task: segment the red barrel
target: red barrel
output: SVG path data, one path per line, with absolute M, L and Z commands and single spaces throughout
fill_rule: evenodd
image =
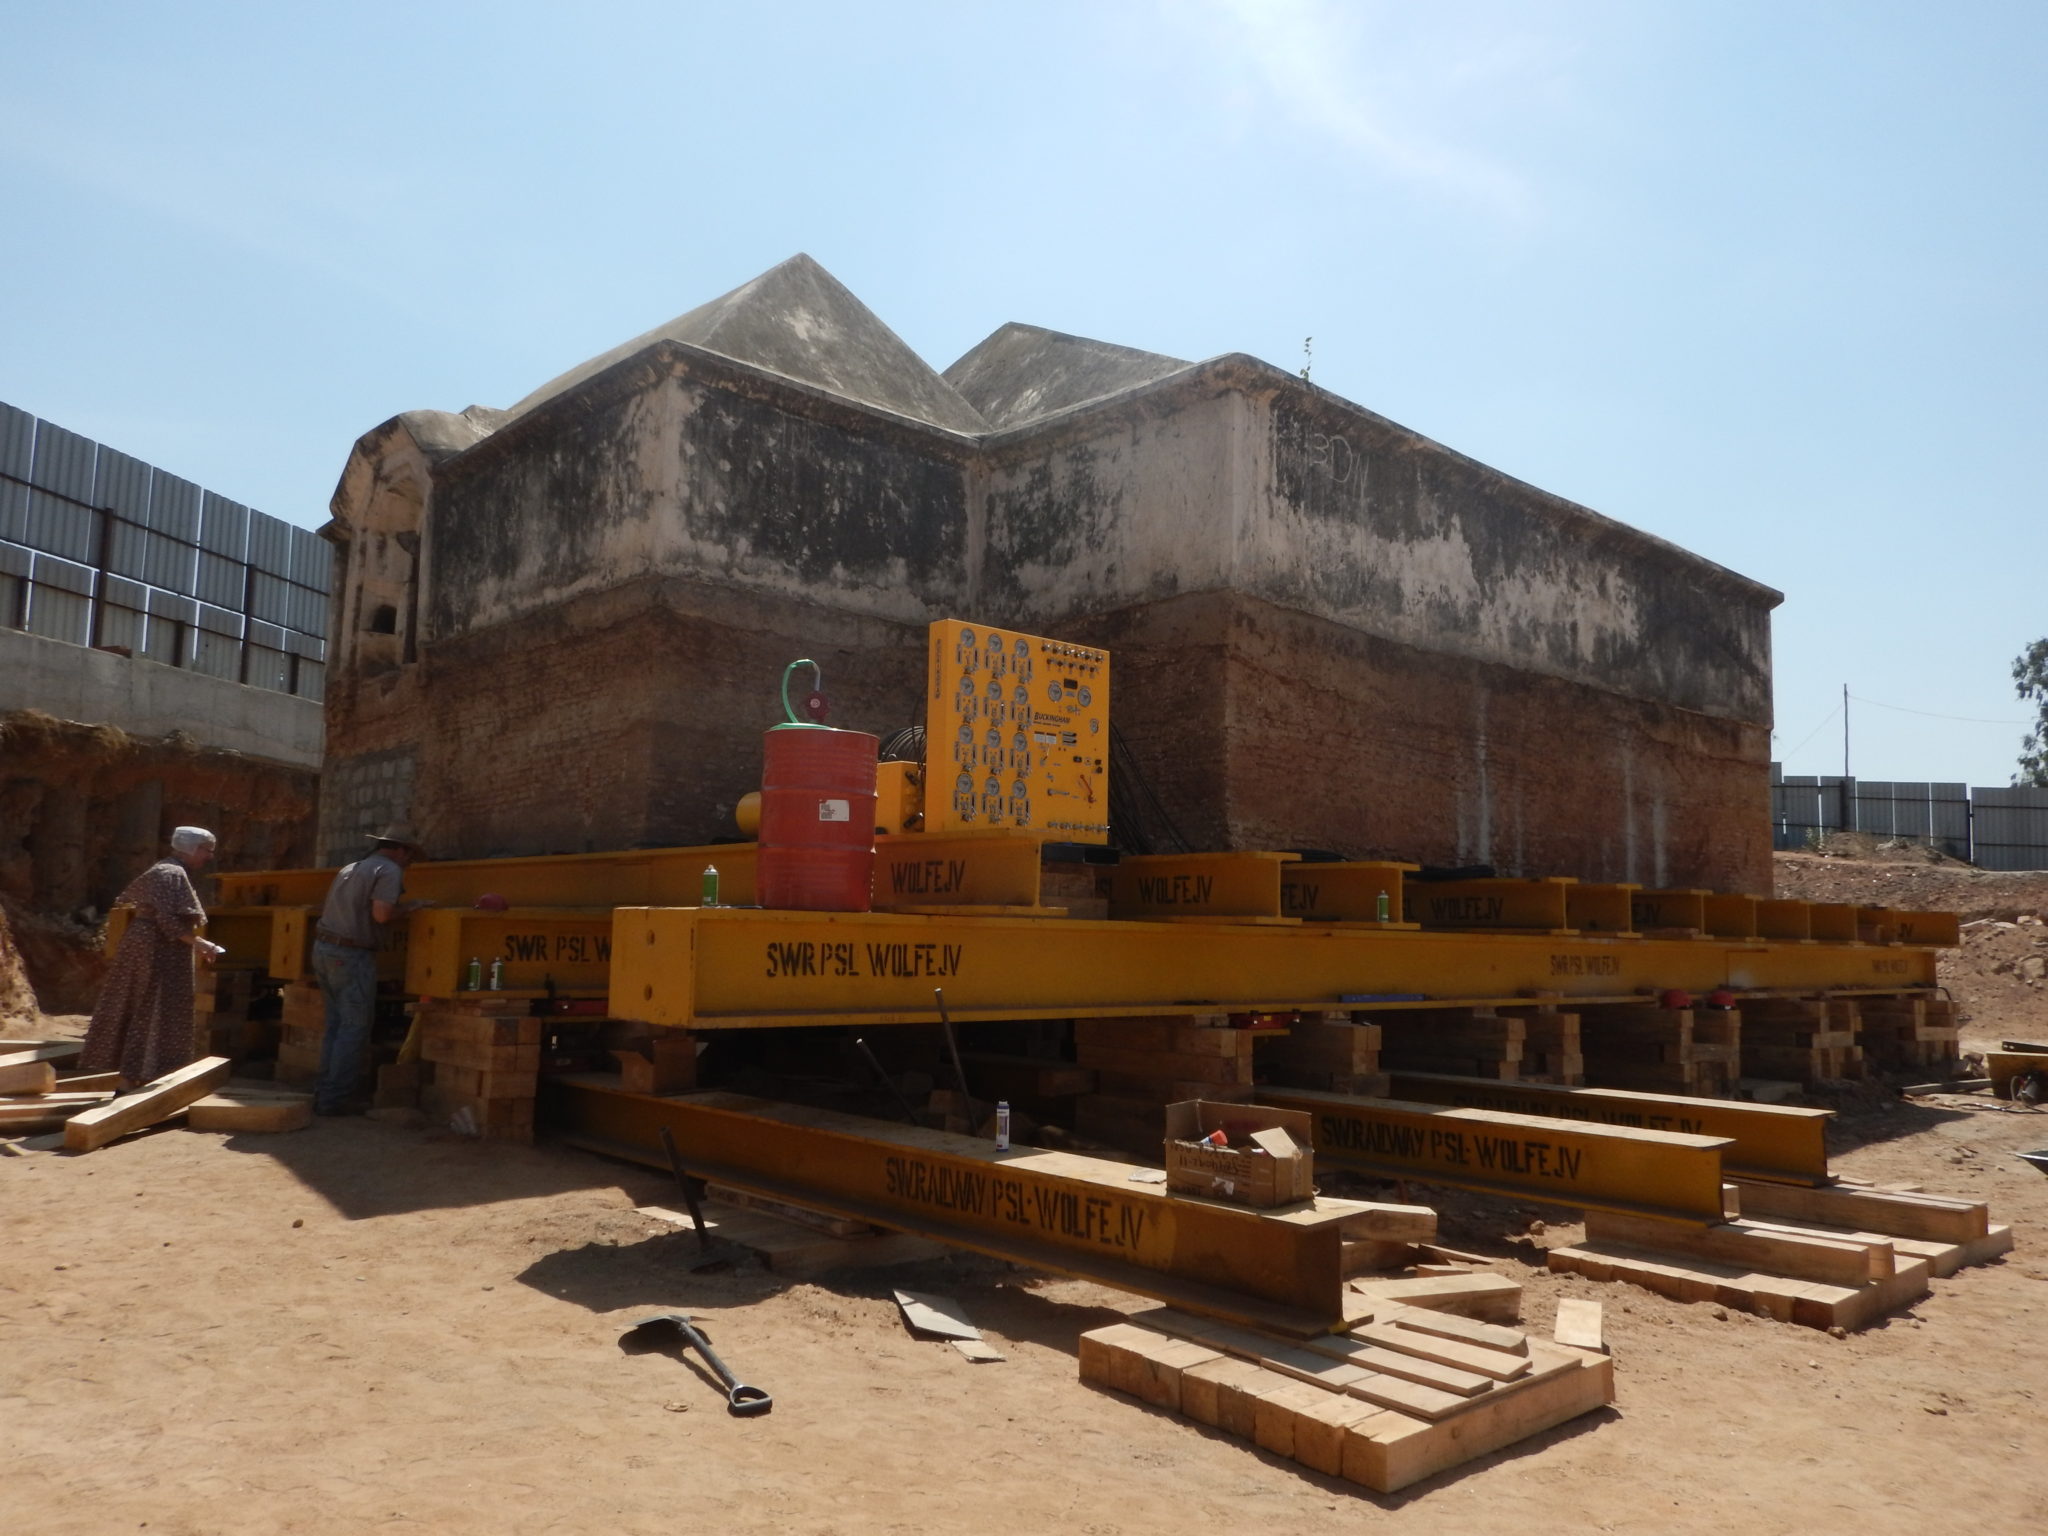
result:
M 765 908 L 829 911 L 869 911 L 873 877 L 878 738 L 868 733 L 827 728 L 789 726 L 766 731 L 756 875 L 757 900 Z

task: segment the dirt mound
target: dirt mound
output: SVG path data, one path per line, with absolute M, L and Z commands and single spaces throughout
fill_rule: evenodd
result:
M 40 1021 L 41 1015 L 36 995 L 28 980 L 25 963 L 14 939 L 8 913 L 0 904 L 0 1029 L 12 1033 L 32 1035 Z
M 1982 1049 L 2004 1038 L 2035 1038 L 2048 1031 L 2048 887 L 2048 871 L 1991 872 L 1937 855 L 1933 863 L 1906 845 L 1878 845 L 1862 855 L 1781 853 L 1774 856 L 1776 894 L 1787 898 L 1956 912 L 1964 921 L 1961 947 L 1942 954 L 1937 977 L 1956 1001 L 1966 1049 Z

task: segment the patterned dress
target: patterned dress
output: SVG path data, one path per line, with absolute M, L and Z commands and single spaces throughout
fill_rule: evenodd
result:
M 193 951 L 184 941 L 204 921 L 204 913 L 185 865 L 168 856 L 137 877 L 117 898 L 117 904 L 135 909 L 103 984 L 83 1050 L 81 1067 L 93 1071 L 118 1071 L 134 1086 L 149 1082 L 194 1060 Z

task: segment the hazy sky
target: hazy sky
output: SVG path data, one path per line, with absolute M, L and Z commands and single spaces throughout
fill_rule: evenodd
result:
M 1853 768 L 1860 776 L 2007 782 L 2025 719 L 2009 660 L 2047 629 L 2041 451 L 2048 6 L 2020 4 L 1254 3 L 627 5 L 28 5 L 0 8 L 0 398 L 294 522 L 319 523 L 353 438 L 402 409 L 510 403 L 559 371 L 808 250 L 939 368 L 1011 318 L 1190 358 L 1243 350 L 1295 369 L 1312 333 L 1315 382 L 1515 475 L 1660 535 L 1776 587 L 1777 753 L 1794 773 L 1841 771 L 1840 688 L 1852 689 Z

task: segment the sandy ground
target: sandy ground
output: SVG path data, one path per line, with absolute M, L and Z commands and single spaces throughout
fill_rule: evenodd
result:
M 1179 1534 L 1227 1522 L 1295 1532 L 1350 1530 L 1390 1512 L 1410 1531 L 1916 1532 L 1963 1517 L 1976 1532 L 2031 1529 L 2048 1485 L 2048 1390 L 2036 1344 L 2048 1334 L 2048 1182 L 2008 1152 L 2048 1144 L 2048 1114 L 1904 1107 L 1855 1120 L 1837 1170 L 1984 1197 L 2023 1233 L 2015 1255 L 1943 1282 L 1911 1312 L 1847 1339 L 1533 1269 L 1534 1248 L 1574 1236 L 1559 1215 L 1531 1242 L 1526 1210 L 1446 1195 L 1445 1240 L 1495 1252 L 1528 1282 L 1526 1320 L 1547 1329 L 1560 1295 L 1602 1299 L 1617 1363 L 1620 1404 L 1393 1497 L 1374 1496 L 1077 1381 L 1075 1337 L 1133 1299 L 968 1258 L 795 1285 L 756 1269 L 692 1276 L 696 1240 L 633 1214 L 633 1205 L 673 1199 L 663 1179 L 568 1150 L 492 1146 L 355 1119 L 279 1136 L 218 1136 L 168 1126 L 89 1155 L 0 1159 L 0 1201 L 11 1237 L 0 1265 L 0 1419 L 11 1454 L 0 1487 L 0 1530 L 38 1533 L 563 1532 L 1008 1530 Z M 768 1418 L 732 1420 L 705 1377 L 672 1356 L 622 1352 L 619 1335 L 650 1308 L 698 1311 L 727 1360 L 777 1399 Z M 981 1367 L 906 1333 L 886 1292 L 892 1283 L 956 1294 L 1010 1359 Z
M 2048 1180 L 2009 1154 L 2048 1146 L 2048 1117 L 1961 1098 L 1899 1105 L 1870 1092 L 1843 1109 L 1834 1135 L 1837 1172 L 1982 1198 L 2020 1234 L 2013 1255 L 1942 1281 L 1913 1309 L 1847 1339 L 1542 1271 L 1540 1249 L 1576 1238 L 1569 1214 L 1410 1185 L 1406 1196 L 1441 1208 L 1445 1243 L 1490 1254 L 1526 1282 L 1525 1325 L 1547 1331 L 1562 1295 L 1602 1300 L 1617 1363 L 1618 1405 L 1390 1497 L 1373 1495 L 1077 1381 L 1075 1338 L 1137 1299 L 968 1257 L 796 1285 L 753 1267 L 696 1275 L 694 1238 L 635 1215 L 633 1206 L 675 1200 L 665 1179 L 564 1149 L 491 1146 L 362 1120 L 324 1121 L 292 1135 L 223 1137 L 166 1126 L 91 1154 L 0 1158 L 0 1325 L 0 1533 L 486 1532 L 495 1533 L 1027 1531 L 1119 1536 L 1245 1527 L 1315 1534 L 1396 1518 L 1404 1531 L 1501 1536 L 1557 1531 L 1867 1533 L 2035 1530 L 2048 1497 Z M 1795 857 L 1789 874 L 1817 899 L 1870 899 L 1847 885 L 1906 886 L 1894 905 L 1954 905 L 1989 921 L 1953 963 L 1960 994 L 2002 1032 L 2048 1032 L 2043 996 L 2019 971 L 2044 931 L 2014 922 L 2042 905 L 2032 882 L 1944 872 L 1887 871 Z M 768 1418 L 732 1420 L 705 1375 L 670 1355 L 625 1353 L 619 1336 L 649 1310 L 694 1310 L 730 1363 L 777 1398 Z M 887 1292 L 893 1284 L 957 1295 L 1010 1359 L 982 1367 L 906 1333 Z

